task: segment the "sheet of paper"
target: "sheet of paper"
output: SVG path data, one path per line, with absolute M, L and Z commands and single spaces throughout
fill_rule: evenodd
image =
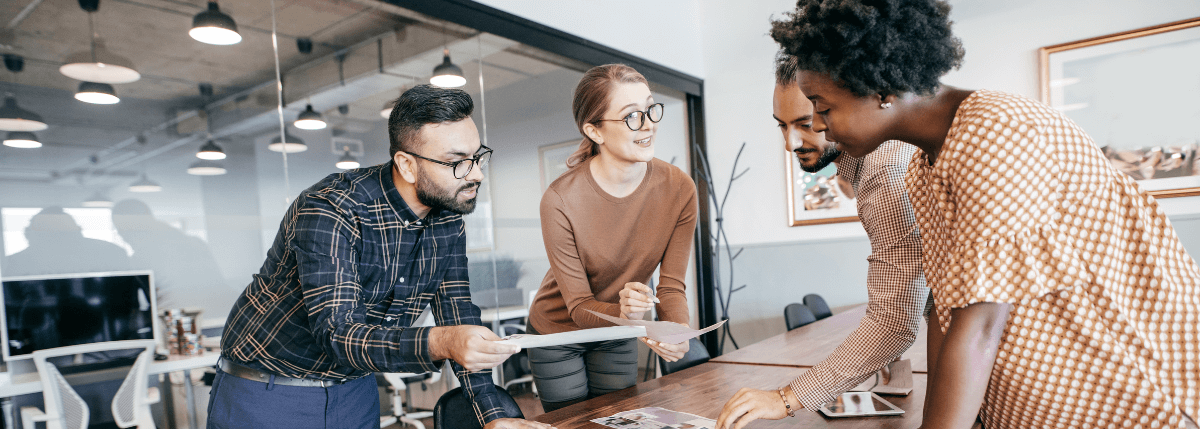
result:
M 726 322 L 723 321 L 700 330 L 694 330 L 689 327 L 671 322 L 635 320 L 623 319 L 602 314 L 591 310 L 586 310 L 605 320 L 621 326 L 641 326 L 645 327 L 648 337 L 657 341 L 669 344 L 679 344 L 705 333 L 718 328 Z
M 497 342 L 507 344 L 515 344 L 523 348 L 533 348 L 611 340 L 640 337 L 647 336 L 647 328 L 639 326 L 617 326 L 601 328 L 584 329 L 555 334 L 536 335 L 526 334 L 509 335 Z
M 593 419 L 591 422 L 617 429 L 713 429 L 716 421 L 691 414 L 673 411 L 657 407 L 648 407 L 635 410 L 618 413 L 612 416 Z

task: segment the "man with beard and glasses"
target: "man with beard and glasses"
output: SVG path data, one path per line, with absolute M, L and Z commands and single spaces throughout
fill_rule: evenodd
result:
M 470 300 L 463 215 L 471 212 L 492 150 L 480 144 L 478 130 L 471 117 L 473 103 L 466 91 L 421 85 L 404 92 L 396 102 L 388 123 L 391 162 L 331 175 L 301 193 L 286 213 L 264 265 L 231 309 L 222 341 L 222 357 L 210 397 L 208 428 L 379 428 L 379 397 L 373 372 L 437 372 L 442 361 L 449 359 L 479 422 L 487 428 L 549 428 L 546 424 L 510 418 L 499 401 L 489 370 L 520 350 L 518 346 L 495 343 L 500 338 L 481 324 L 480 311 Z M 431 304 L 437 327 L 411 327 L 419 315 Z
M 920 238 L 912 207 L 905 189 L 905 173 L 916 148 L 897 141 L 886 142 L 879 149 L 863 158 L 854 158 L 840 151 L 835 142 L 826 140 L 823 134 L 812 130 L 814 107 L 799 88 L 797 78 L 799 70 L 795 58 L 781 53 L 776 60 L 776 83 L 773 102 L 773 115 L 783 133 L 786 148 L 795 153 L 801 169 L 814 174 L 834 162 L 839 177 L 851 184 L 856 194 L 858 215 L 871 243 L 872 252 L 868 259 L 868 309 L 858 328 L 826 359 L 785 386 L 756 386 L 770 389 L 743 388 L 726 403 L 717 421 L 717 428 L 740 428 L 756 419 L 780 419 L 796 408 L 814 410 L 862 382 L 901 356 L 915 341 L 919 331 L 921 317 L 927 312 L 929 290 L 922 272 Z M 930 335 L 930 352 L 939 340 Z M 931 368 L 936 358 L 931 352 L 928 357 Z

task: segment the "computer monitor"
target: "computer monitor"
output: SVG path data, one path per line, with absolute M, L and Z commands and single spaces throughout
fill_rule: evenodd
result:
M 65 346 L 110 341 L 142 339 L 157 339 L 154 318 L 157 313 L 152 273 L 148 271 L 93 273 L 11 278 L 0 281 L 0 310 L 3 314 L 0 318 L 0 350 L 5 361 L 31 359 L 33 351 Z

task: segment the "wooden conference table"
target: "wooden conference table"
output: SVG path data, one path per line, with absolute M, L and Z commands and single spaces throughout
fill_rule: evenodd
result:
M 786 366 L 793 367 L 811 367 L 821 362 L 837 348 L 858 326 L 861 319 L 865 316 L 866 308 L 865 304 L 791 331 L 771 337 L 749 346 L 725 354 L 712 360 L 712 362 Z M 913 373 L 927 373 L 928 364 L 926 359 L 927 337 L 927 324 L 922 319 L 921 327 L 915 342 L 901 358 L 911 360 Z
M 726 354 L 707 363 L 538 416 L 533 420 L 552 424 L 559 429 L 578 428 L 604 428 L 590 420 L 644 407 L 658 407 L 697 415 L 716 420 L 722 407 L 740 388 L 776 389 L 803 373 L 826 357 L 856 328 L 866 309 L 864 305 Z M 920 424 L 926 388 L 925 325 L 922 321 L 922 330 L 917 341 L 903 357 L 912 360 L 914 392 L 907 396 L 882 396 L 905 411 L 904 415 L 855 418 L 827 418 L 818 413 L 805 411 L 797 412 L 797 417 L 774 421 L 762 420 L 751 423 L 750 428 L 816 427 L 823 428 L 917 428 Z

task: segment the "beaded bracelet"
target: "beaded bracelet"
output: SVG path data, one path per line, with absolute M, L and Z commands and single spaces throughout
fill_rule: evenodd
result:
M 784 404 L 786 408 L 787 413 L 789 417 L 795 417 L 795 412 L 790 405 L 789 401 L 787 400 L 784 388 L 780 388 L 779 393 Z

